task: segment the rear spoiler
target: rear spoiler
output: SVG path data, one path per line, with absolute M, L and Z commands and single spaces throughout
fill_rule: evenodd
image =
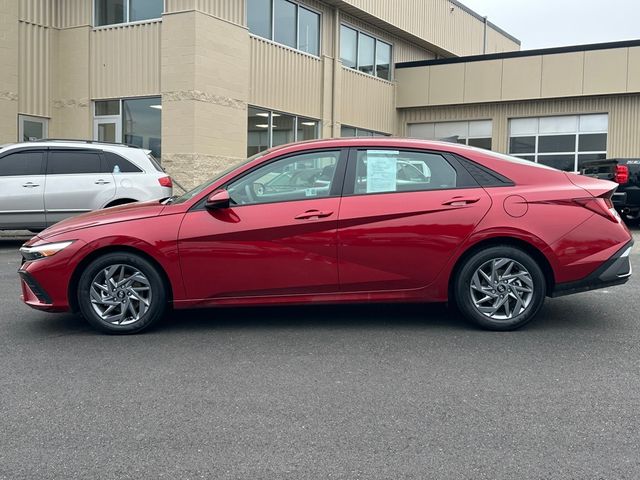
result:
M 570 182 L 584 190 L 595 197 L 604 197 L 612 195 L 618 187 L 617 183 L 608 180 L 604 180 L 574 173 L 564 172 Z

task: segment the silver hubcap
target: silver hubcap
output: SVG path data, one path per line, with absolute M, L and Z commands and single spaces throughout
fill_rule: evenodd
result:
M 484 315 L 495 320 L 510 320 L 523 312 L 532 301 L 534 289 L 532 277 L 528 270 L 521 264 L 514 260 L 507 258 L 498 258 L 486 262 L 477 269 L 472 277 L 470 290 L 472 300 L 476 309 Z
M 99 272 L 93 279 L 90 291 L 92 307 L 96 313 L 102 320 L 115 325 L 127 325 L 138 321 L 150 308 L 152 297 L 150 282 L 142 272 L 129 265 L 118 264 L 107 267 Z

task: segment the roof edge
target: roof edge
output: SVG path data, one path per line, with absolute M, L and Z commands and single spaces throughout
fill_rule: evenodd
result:
M 520 46 L 522 43 L 519 39 L 505 31 L 505 30 L 488 20 L 486 20 L 488 26 L 515 43 Z M 481 21 L 484 22 L 487 17 L 482 16 L 472 9 L 457 0 L 448 0 L 453 4 L 476 18 Z
M 566 53 L 633 47 L 640 46 L 640 39 L 631 40 L 579 45 L 528 50 L 469 56 L 445 58 L 429 60 L 396 63 L 395 67 L 400 69 L 417 67 L 463 63 L 482 61 L 525 57 Z

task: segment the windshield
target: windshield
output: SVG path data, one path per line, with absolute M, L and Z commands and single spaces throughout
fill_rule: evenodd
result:
M 167 203 L 178 204 L 186 202 L 199 194 L 208 188 L 224 176 L 236 169 L 266 154 L 268 152 L 261 152 L 235 164 L 234 164 L 220 173 L 216 176 L 178 197 L 170 199 Z

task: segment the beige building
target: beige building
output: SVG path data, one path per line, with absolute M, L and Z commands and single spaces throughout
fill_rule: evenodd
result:
M 189 187 L 236 160 L 279 144 L 308 139 L 358 135 L 407 135 L 425 138 L 447 138 L 568 168 L 576 168 L 585 155 L 640 156 L 638 129 L 640 106 L 640 42 L 555 51 L 519 52 L 519 41 L 455 0 L 0 0 L 0 143 L 37 138 L 77 138 L 130 143 L 154 150 L 170 174 Z

